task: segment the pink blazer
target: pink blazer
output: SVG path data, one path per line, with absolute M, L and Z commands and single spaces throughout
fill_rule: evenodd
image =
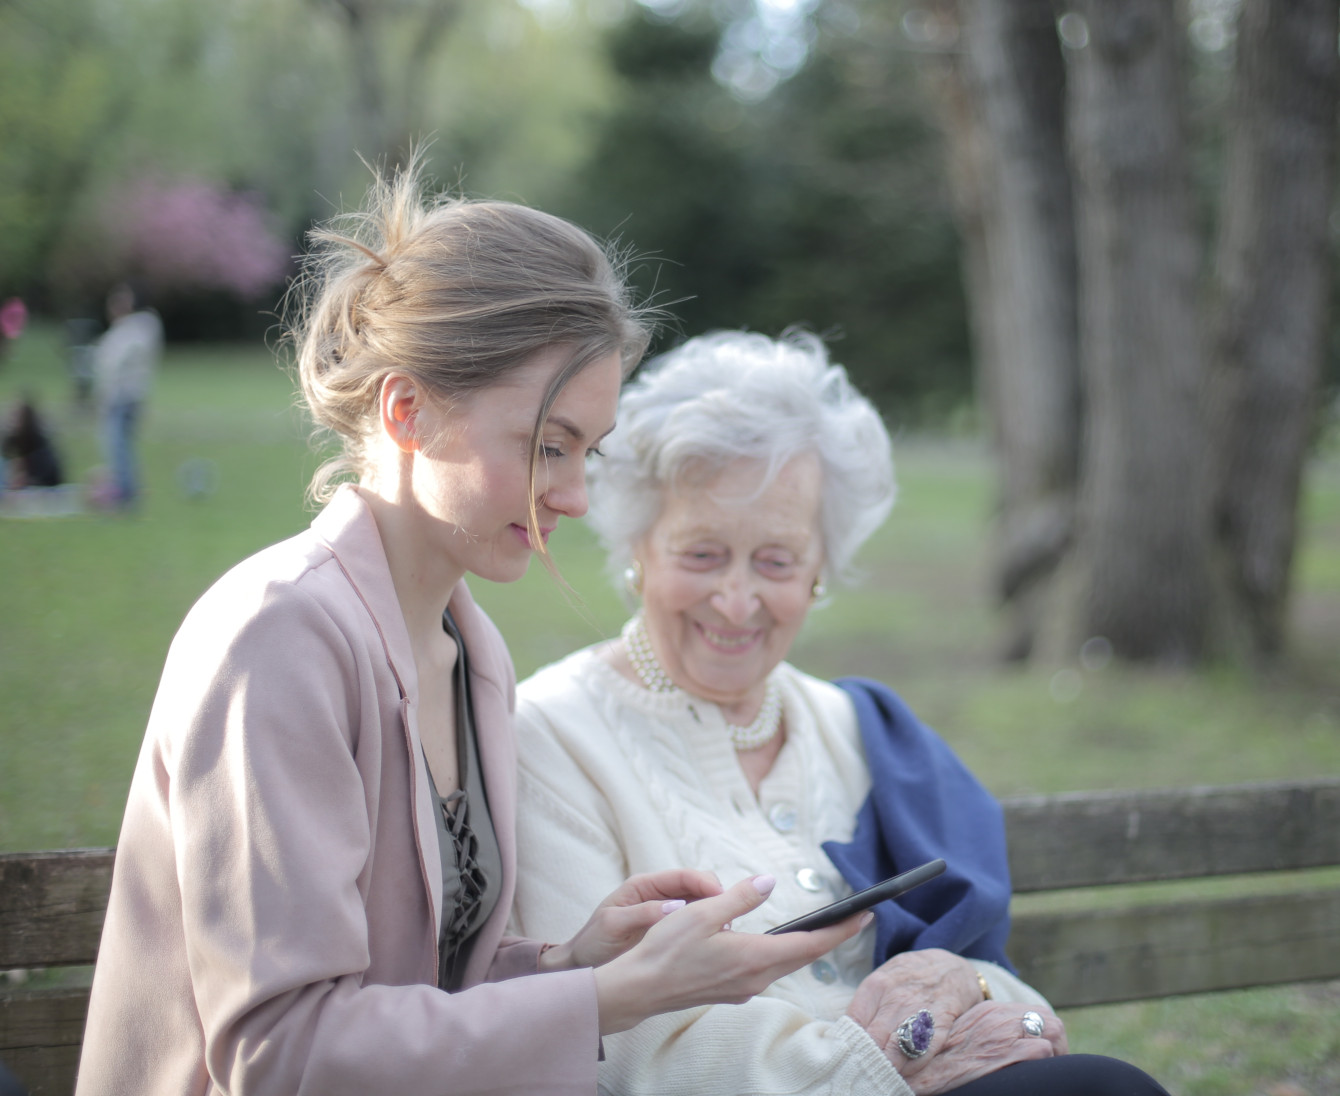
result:
M 374 518 L 355 490 L 346 486 L 303 533 L 243 561 L 217 582 L 190 611 L 170 649 L 129 794 L 92 994 L 77 1087 L 77 1095 L 176 1096 L 212 1093 L 433 1096 L 460 1093 L 595 1093 L 599 1041 L 594 979 L 589 970 L 520 978 L 536 969 L 539 944 L 503 936 L 515 883 L 515 749 L 511 723 L 514 675 L 502 638 L 461 584 L 449 602 L 468 651 L 482 766 L 503 859 L 504 890 L 467 967 L 467 989 L 450 995 L 435 988 L 442 879 L 428 783 L 419 741 L 415 663 Z

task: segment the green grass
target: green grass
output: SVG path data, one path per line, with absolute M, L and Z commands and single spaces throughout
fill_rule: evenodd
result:
M 1308 473 L 1293 625 L 1294 659 L 1267 682 L 1222 669 L 1192 674 L 1056 666 L 1003 670 L 993 662 L 994 626 L 985 580 L 990 484 L 987 457 L 971 442 L 906 437 L 898 442 L 901 497 L 893 517 L 864 552 L 865 582 L 813 613 L 793 653 L 796 663 L 823 676 L 858 673 L 886 680 L 944 735 L 996 793 L 1213 783 L 1340 773 L 1340 452 L 1333 451 Z M 304 442 L 288 378 L 258 349 L 172 348 L 154 392 L 141 439 L 148 490 L 136 515 L 0 521 L 0 851 L 112 844 L 165 652 L 181 617 L 212 580 L 244 555 L 304 527 L 303 487 L 316 462 Z M 1068 1011 L 1072 1048 L 1117 1054 L 1152 1070 L 1178 1096 L 1320 1096 L 1340 1091 L 1340 986 L 1324 984 Z M 618 630 L 625 612 L 585 527 L 571 525 L 554 536 L 552 549 L 574 593 L 565 593 L 539 566 L 510 587 L 477 582 L 472 587 L 510 641 L 519 675 Z M 0 367 L 0 405 L 22 390 L 34 391 L 51 418 L 71 472 L 83 479 L 99 460 L 93 422 L 69 405 L 69 387 L 56 335 L 38 326 Z M 210 461 L 218 488 L 206 498 L 188 499 L 176 479 L 183 463 Z

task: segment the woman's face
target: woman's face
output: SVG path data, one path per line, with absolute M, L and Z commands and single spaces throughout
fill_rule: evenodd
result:
M 515 581 L 525 573 L 533 548 L 529 531 L 530 473 L 529 443 L 535 419 L 551 380 L 566 361 L 566 351 L 556 349 L 544 351 L 497 383 L 458 400 L 444 415 L 422 407 L 424 444 L 412 464 L 413 495 L 430 526 L 430 534 L 456 570 L 499 582 Z M 587 511 L 585 460 L 614 425 L 622 373 L 620 357 L 614 353 L 583 368 L 560 392 L 546 420 L 534 488 L 540 533 L 546 541 L 561 516 L 580 517 Z
M 763 698 L 765 677 L 786 655 L 807 614 L 823 559 L 819 522 L 822 475 L 818 456 L 807 452 L 786 464 L 765 491 L 755 496 L 764 469 L 760 461 L 736 460 L 707 482 L 667 491 L 661 513 L 635 552 L 643 571 L 643 607 L 649 636 L 658 660 L 673 682 L 690 693 L 750 715 Z

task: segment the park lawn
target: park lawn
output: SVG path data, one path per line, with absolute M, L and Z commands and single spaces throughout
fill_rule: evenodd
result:
M 1195 674 L 1067 665 L 1005 670 L 996 666 L 985 569 L 990 493 L 987 458 L 970 439 L 902 438 L 897 442 L 901 496 L 893 517 L 862 554 L 866 580 L 814 612 L 794 650 L 794 662 L 823 676 L 857 673 L 880 678 L 899 690 L 997 793 L 1229 782 L 1340 773 L 1340 457 L 1332 453 L 1310 470 L 1298 575 L 1294 664 L 1265 682 L 1223 668 Z M 199 594 L 236 560 L 305 526 L 304 485 L 314 467 L 288 378 L 260 348 L 171 348 L 143 424 L 146 501 L 133 516 L 88 515 L 0 522 L 0 851 L 112 844 L 163 659 L 179 620 Z M 1318 1096 L 1340 1090 L 1340 987 L 1324 984 L 1068 1011 L 1072 1048 L 1120 1055 L 1151 1069 L 1178 1096 Z M 511 587 L 475 582 L 472 588 L 508 638 L 521 676 L 575 648 L 616 634 L 626 612 L 586 528 L 566 524 L 550 543 L 569 587 L 558 585 L 538 565 Z M 37 326 L 0 368 L 0 406 L 23 390 L 34 391 L 54 424 L 71 474 L 83 479 L 99 458 L 91 416 L 73 408 L 56 333 Z M 202 473 L 213 489 L 192 498 L 182 486 L 183 470 Z

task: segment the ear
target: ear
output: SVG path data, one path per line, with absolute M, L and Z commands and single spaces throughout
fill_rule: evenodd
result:
M 410 377 L 399 373 L 389 373 L 383 380 L 380 392 L 380 421 L 383 432 L 403 453 L 416 452 L 420 447 L 416 430 L 418 415 L 422 402 L 419 388 Z

